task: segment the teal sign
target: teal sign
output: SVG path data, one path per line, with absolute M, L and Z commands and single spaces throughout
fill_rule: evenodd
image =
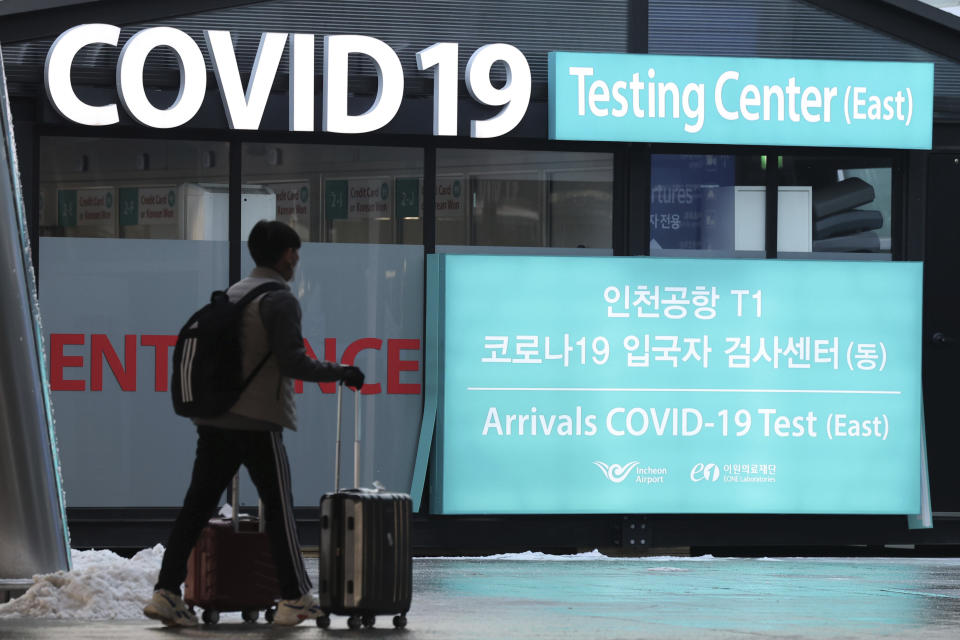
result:
M 77 226 L 78 214 L 77 190 L 58 190 L 58 221 L 59 225 L 64 227 Z
M 925 63 L 674 56 L 572 52 L 549 53 L 549 138 L 561 140 L 579 140 L 760 145 L 930 149 L 932 136 L 934 65 Z
M 139 224 L 139 189 L 134 187 L 121 187 L 119 190 L 119 222 L 121 226 L 130 226 Z
M 326 208 L 325 215 L 327 220 L 340 219 L 344 219 L 348 217 L 348 180 L 325 180 L 325 200 Z
M 395 204 L 397 218 L 418 218 L 420 214 L 419 194 L 420 194 L 420 178 L 397 178 L 395 182 L 395 191 L 396 195 Z
M 713 513 L 920 514 L 924 479 L 921 400 L 921 314 L 922 266 L 918 263 L 538 257 L 448 255 L 439 257 L 440 392 L 432 510 L 444 514 L 517 513 Z

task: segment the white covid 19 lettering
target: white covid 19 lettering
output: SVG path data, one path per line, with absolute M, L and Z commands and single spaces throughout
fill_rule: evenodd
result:
M 491 106 L 504 106 L 496 116 L 486 120 L 475 120 L 471 122 L 471 136 L 477 138 L 487 138 L 500 136 L 512 130 L 521 120 L 526 112 L 531 93 L 532 82 L 530 69 L 526 59 L 520 51 L 511 45 L 502 43 L 484 45 L 476 50 L 468 62 L 465 75 L 467 89 L 471 96 L 480 103 Z M 502 88 L 495 88 L 491 81 L 490 74 L 493 64 L 499 61 L 505 62 L 506 68 L 506 82 Z
M 457 101 L 458 95 L 457 80 L 458 58 L 458 43 L 437 43 L 421 51 L 416 54 L 418 69 L 422 71 L 435 67 L 434 78 L 434 85 L 433 134 L 455 136 L 457 132 Z
M 51 46 L 46 57 L 44 72 L 45 89 L 52 106 L 62 117 L 87 126 L 105 126 L 119 122 L 118 110 L 115 103 L 99 106 L 89 105 L 78 98 L 71 83 L 71 69 L 74 58 L 81 48 L 91 44 L 103 44 L 117 46 L 121 29 L 116 26 L 104 24 L 87 24 L 71 28 L 61 34 Z
M 168 27 L 155 27 L 137 32 L 123 45 L 115 72 L 120 103 L 132 119 L 145 126 L 166 129 L 184 125 L 198 113 L 206 96 L 206 63 L 199 45 L 183 31 Z M 262 33 L 248 83 L 244 88 L 230 31 L 205 30 L 204 37 L 228 125 L 231 129 L 258 130 L 286 48 L 289 53 L 288 127 L 290 131 L 315 131 L 315 38 L 313 34 Z M 400 110 L 404 91 L 404 71 L 399 57 L 389 45 L 373 37 L 347 34 L 324 36 L 322 131 L 334 133 L 357 134 L 375 131 L 388 125 Z M 468 92 L 479 104 L 502 108 L 490 119 L 471 121 L 471 136 L 482 138 L 501 136 L 513 130 L 524 117 L 530 100 L 532 83 L 530 68 L 522 52 L 507 43 L 484 44 L 472 54 L 463 72 Z M 103 126 L 120 122 L 117 104 L 91 105 L 78 98 L 71 83 L 71 67 L 78 52 L 85 46 L 97 44 L 119 46 L 120 27 L 103 24 L 87 24 L 68 29 L 50 46 L 45 63 L 45 88 L 51 104 L 62 117 L 82 125 Z M 458 44 L 443 41 L 416 53 L 417 70 L 434 71 L 433 135 L 456 136 L 458 129 Z M 172 48 L 181 73 L 177 98 L 163 110 L 151 103 L 144 85 L 144 69 L 149 54 L 158 47 Z M 377 86 L 374 102 L 364 113 L 350 114 L 349 58 L 360 55 L 370 59 L 377 73 Z M 503 63 L 507 77 L 503 86 L 495 87 L 490 73 L 497 63 Z
M 242 87 L 239 69 L 229 31 L 218 31 L 206 30 L 204 36 L 209 50 L 214 62 L 213 66 L 230 129 L 257 130 L 259 126 L 280 62 L 287 39 L 287 33 L 262 33 L 246 91 Z
M 139 32 L 130 38 L 121 51 L 117 68 L 117 86 L 121 102 L 131 117 L 145 126 L 164 129 L 178 127 L 189 121 L 201 108 L 206 90 L 206 75 L 203 55 L 195 41 L 183 31 L 168 27 L 154 27 Z M 143 75 L 146 59 L 152 50 L 160 46 L 166 46 L 174 50 L 177 56 L 180 69 L 180 84 L 178 96 L 167 109 L 158 109 L 148 99 L 143 82 Z
M 315 127 L 314 114 L 315 105 L 314 98 L 314 75 L 315 37 L 311 34 L 293 34 L 290 38 L 289 77 L 289 130 L 313 132 Z
M 398 111 L 403 97 L 403 73 L 400 61 L 394 51 L 382 41 L 368 36 L 352 35 L 325 36 L 324 45 L 324 64 L 323 87 L 324 104 L 323 115 L 323 131 L 339 133 L 363 133 L 380 129 L 391 121 Z M 378 91 L 373 104 L 364 114 L 348 115 L 348 58 L 351 53 L 365 55 L 371 58 L 376 66 L 378 78 Z

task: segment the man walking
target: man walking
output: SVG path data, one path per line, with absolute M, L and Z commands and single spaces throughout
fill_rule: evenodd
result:
M 244 377 L 253 376 L 233 406 L 222 415 L 211 418 L 195 418 L 198 440 L 191 482 L 169 538 L 152 599 L 143 610 L 145 615 L 171 626 L 197 626 L 197 618 L 180 597 L 180 586 L 186 577 L 188 556 L 222 495 L 241 464 L 246 466 L 263 502 L 265 524 L 282 594 L 273 623 L 291 626 L 320 614 L 301 554 L 293 511 L 289 464 L 282 438 L 283 428 L 297 430 L 293 386 L 294 379 L 315 382 L 339 381 L 358 390 L 363 386 L 364 375 L 358 368 L 320 361 L 306 355 L 301 330 L 301 307 L 286 283 L 292 279 L 299 259 L 300 239 L 295 230 L 282 222 L 261 220 L 252 228 L 247 245 L 256 265 L 250 275 L 229 288 L 228 297 L 234 303 L 261 284 L 276 281 L 284 286 L 255 298 L 243 311 L 240 326 Z

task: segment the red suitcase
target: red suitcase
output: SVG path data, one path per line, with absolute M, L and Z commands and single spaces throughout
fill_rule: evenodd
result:
M 264 609 L 267 622 L 271 621 L 275 612 L 275 602 L 281 595 L 267 534 L 262 531 L 262 503 L 258 519 L 239 517 L 239 511 L 235 506 L 233 518 L 212 518 L 203 530 L 189 558 L 184 597 L 186 604 L 203 608 L 202 619 L 205 624 L 216 624 L 221 612 L 241 611 L 244 621 L 255 622 L 259 617 L 259 612 Z M 239 478 L 235 476 L 233 495 L 238 496 Z

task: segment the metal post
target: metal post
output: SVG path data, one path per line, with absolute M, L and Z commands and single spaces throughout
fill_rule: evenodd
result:
M 354 453 L 354 487 L 357 488 L 360 486 L 359 477 L 360 451 L 361 428 L 360 413 L 359 390 L 355 390 L 355 430 Z
M 340 454 L 341 444 L 341 429 L 342 407 L 342 384 L 337 384 L 337 402 L 336 425 L 336 435 L 335 464 L 334 468 L 335 478 L 334 491 L 339 493 L 340 487 L 340 470 L 341 458 Z

